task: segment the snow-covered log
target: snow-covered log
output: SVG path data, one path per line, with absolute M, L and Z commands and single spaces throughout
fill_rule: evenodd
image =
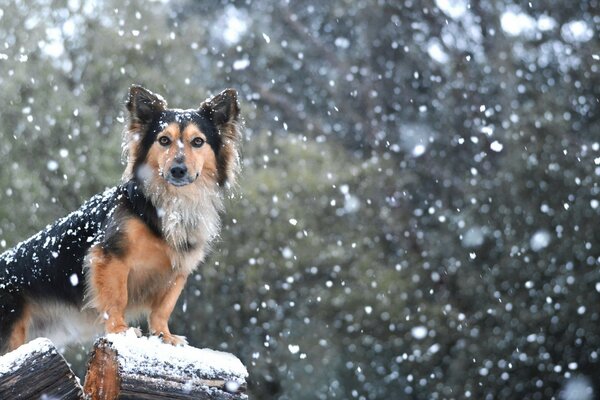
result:
M 245 399 L 247 370 L 238 358 L 230 354 L 206 349 L 200 349 L 189 346 L 174 346 L 164 343 L 156 337 L 146 337 L 138 338 L 132 331 L 124 335 L 108 335 L 95 342 L 89 362 L 83 391 L 94 400 L 110 400 L 118 398 L 153 399 Z
M 24 345 L 0 358 L 0 399 L 38 399 L 42 398 L 67 400 L 76 399 L 83 399 L 83 392 L 78 380 L 69 367 L 65 360 L 48 338 L 38 338 Z

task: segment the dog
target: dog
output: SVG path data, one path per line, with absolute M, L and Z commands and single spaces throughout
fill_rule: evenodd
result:
M 224 196 L 234 182 L 239 169 L 239 146 L 241 139 L 240 109 L 235 89 L 228 89 L 201 103 L 197 109 L 169 109 L 163 97 L 137 85 L 132 85 L 126 99 L 128 118 L 124 132 L 123 147 L 126 163 L 121 183 L 88 200 L 77 210 L 0 255 L 0 354 L 13 350 L 32 338 L 43 336 L 51 338 L 57 345 L 87 339 L 101 333 L 122 333 L 129 329 L 128 323 L 146 315 L 150 333 L 173 345 L 187 344 L 186 338 L 170 333 L 168 321 L 188 277 L 204 260 L 220 230 L 220 215 L 224 207 Z

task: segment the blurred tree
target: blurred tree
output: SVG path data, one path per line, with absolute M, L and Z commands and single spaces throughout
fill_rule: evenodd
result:
M 83 199 L 118 181 L 122 99 L 130 83 L 141 83 L 164 95 L 173 106 L 191 107 L 227 85 L 240 89 L 247 124 L 242 182 L 228 205 L 223 235 L 214 255 L 189 284 L 175 318 L 175 331 L 185 332 L 193 345 L 217 347 L 240 354 L 251 370 L 251 393 L 257 398 L 571 398 L 577 387 L 600 393 L 595 378 L 599 373 L 600 233 L 593 223 L 600 213 L 600 93 L 599 3 L 595 0 L 567 4 L 512 1 L 392 1 L 270 2 L 262 0 L 145 2 L 112 0 L 104 2 L 38 1 L 0 5 L 0 84 L 1 158 L 0 245 L 8 247 L 77 206 Z

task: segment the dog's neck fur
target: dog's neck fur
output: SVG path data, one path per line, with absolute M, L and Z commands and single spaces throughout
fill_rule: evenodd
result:
M 179 251 L 186 251 L 192 248 L 205 246 L 218 236 L 220 229 L 220 222 L 219 213 L 223 208 L 223 202 L 222 195 L 218 187 L 213 182 L 204 182 L 198 190 L 194 191 L 189 190 L 179 192 L 175 195 L 167 193 L 171 190 L 178 190 L 162 184 L 157 184 L 151 180 L 144 183 L 144 191 L 156 209 L 161 223 L 162 234 L 171 247 Z
M 220 218 L 219 214 L 223 209 L 223 196 L 222 192 L 216 183 L 207 179 L 196 182 L 193 186 L 184 190 L 169 186 L 159 177 L 136 180 L 133 184 L 152 205 L 155 209 L 158 221 L 158 232 L 166 241 L 173 251 L 171 259 L 173 268 L 188 273 L 192 272 L 204 258 L 210 248 L 211 243 L 220 233 Z

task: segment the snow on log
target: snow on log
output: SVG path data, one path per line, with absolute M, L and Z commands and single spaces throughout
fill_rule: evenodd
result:
M 108 335 L 95 342 L 89 362 L 83 391 L 94 400 L 110 400 L 118 398 L 153 399 L 221 399 L 226 400 L 245 399 L 247 370 L 238 358 L 227 353 L 205 349 L 200 349 L 189 346 L 174 346 L 164 343 L 157 337 L 137 337 L 132 330 L 123 335 Z
M 77 377 L 73 373 L 65 360 L 48 338 L 38 338 L 22 346 L 0 358 L 0 399 L 38 399 L 42 398 L 71 400 L 72 399 L 83 399 L 83 393 Z

